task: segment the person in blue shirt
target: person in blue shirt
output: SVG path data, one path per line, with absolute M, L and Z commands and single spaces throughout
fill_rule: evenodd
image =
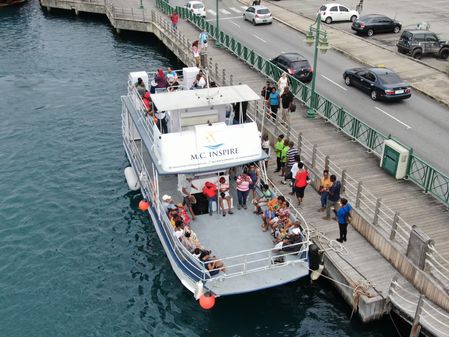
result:
M 270 107 L 271 109 L 271 116 L 274 122 L 275 121 L 276 121 L 278 109 L 279 108 L 280 96 L 275 87 L 271 87 L 271 92 L 269 96 Z
M 341 198 L 340 200 L 341 206 L 336 212 L 337 219 L 339 226 L 340 238 L 336 240 L 341 243 L 347 241 L 346 234 L 347 236 L 347 229 L 351 214 L 352 207 L 345 198 Z

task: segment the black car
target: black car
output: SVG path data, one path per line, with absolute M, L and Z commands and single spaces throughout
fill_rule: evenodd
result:
M 396 100 L 411 98 L 411 87 L 407 84 L 395 73 L 393 71 L 386 68 L 353 68 L 345 71 L 343 75 L 346 85 L 357 87 L 370 94 L 371 98 L 374 100 Z
M 357 32 L 357 33 L 364 34 L 371 36 L 378 33 L 390 33 L 388 32 L 398 33 L 402 27 L 401 23 L 386 16 L 377 14 L 371 14 L 369 15 L 363 16 L 358 19 L 354 21 L 351 28 Z
M 428 31 L 420 30 L 405 30 L 402 34 L 397 44 L 398 52 L 412 56 L 413 58 L 420 59 L 424 55 L 433 55 L 445 59 L 449 59 L 449 42 L 447 41 L 440 40 L 436 34 L 432 32 Z
M 313 68 L 305 57 L 300 54 L 296 53 L 284 53 L 275 58 L 270 61 L 287 73 L 293 76 L 297 79 L 302 82 L 308 83 L 312 80 L 313 72 Z

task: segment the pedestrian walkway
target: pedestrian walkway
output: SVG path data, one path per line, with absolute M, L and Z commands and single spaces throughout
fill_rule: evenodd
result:
M 444 104 L 449 105 L 449 76 L 439 71 L 414 60 L 406 56 L 387 49 L 355 35 L 333 28 L 329 24 L 326 29 L 331 47 L 347 55 L 361 63 L 370 66 L 375 66 L 384 65 L 396 72 L 402 78 L 412 85 L 416 89 L 425 94 Z M 281 5 L 274 2 L 264 4 L 271 10 L 274 19 L 287 25 L 303 33 L 307 33 L 311 24 L 313 24 L 313 20 L 302 16 L 290 10 L 282 8 Z M 250 0 L 238 0 L 239 2 L 248 5 L 253 1 Z

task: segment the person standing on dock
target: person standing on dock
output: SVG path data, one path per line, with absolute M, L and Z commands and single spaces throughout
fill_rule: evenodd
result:
M 172 28 L 175 33 L 177 31 L 177 27 L 179 20 L 179 16 L 177 12 L 175 11 L 174 11 L 171 16 Z
M 207 51 L 208 43 L 208 33 L 206 31 L 202 31 L 199 35 L 199 41 L 201 45 L 201 50 L 203 51 Z
M 341 184 L 339 180 L 338 182 L 335 175 L 331 175 L 330 180 L 332 184 L 330 188 L 329 188 L 326 205 L 326 216 L 322 218 L 325 220 L 330 220 L 330 215 L 331 207 L 333 206 L 335 211 L 337 211 L 339 207 L 338 201 L 340 200 Z
M 319 192 L 320 194 L 321 208 L 317 211 L 322 212 L 325 210 L 329 193 L 329 189 L 332 185 L 332 183 L 329 176 L 329 172 L 326 168 L 323 172 L 323 175 L 320 181 Z
M 303 201 L 305 190 L 310 180 L 309 175 L 307 169 L 304 168 L 304 164 L 302 162 L 298 163 L 298 172 L 296 173 L 295 180 L 295 191 L 298 203 L 299 207 Z
M 275 144 L 275 148 L 274 146 L 276 157 L 276 162 L 277 166 L 275 171 L 274 171 L 275 173 L 280 172 L 281 168 L 281 156 L 282 150 L 284 146 L 284 135 L 282 134 L 278 136 L 277 141 Z
M 347 231 L 348 223 L 350 223 L 351 219 L 351 213 L 352 207 L 345 198 L 341 198 L 341 207 L 336 211 L 335 212 L 339 226 L 340 237 L 336 240 L 341 243 L 347 241 Z
M 192 51 L 195 62 L 196 67 L 200 68 L 200 53 L 199 42 L 200 41 L 196 40 L 192 43 Z

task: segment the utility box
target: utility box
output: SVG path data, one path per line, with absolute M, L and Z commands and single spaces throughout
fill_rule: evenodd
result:
M 406 176 L 409 156 L 409 150 L 390 138 L 384 141 L 380 165 L 386 172 L 393 176 L 397 179 L 402 179 Z

